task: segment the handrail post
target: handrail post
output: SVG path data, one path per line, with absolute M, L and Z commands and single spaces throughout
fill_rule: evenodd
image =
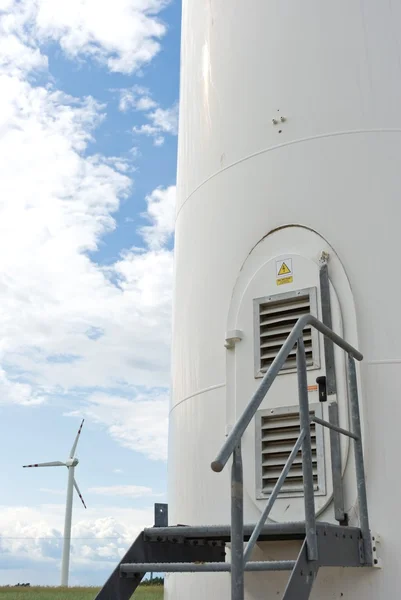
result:
M 318 557 L 316 525 L 315 507 L 314 500 L 313 467 L 310 428 L 309 403 L 307 381 L 307 369 L 304 343 L 302 335 L 298 338 L 297 347 L 297 364 L 298 386 L 300 413 L 300 428 L 304 431 L 305 435 L 302 446 L 302 462 L 305 512 L 305 525 L 308 556 L 309 561 L 315 561 Z
M 234 448 L 231 476 L 231 578 L 231 596 L 232 600 L 244 600 L 244 558 L 243 553 L 244 545 L 243 500 L 243 470 L 241 450 L 241 442 Z
M 344 433 L 338 431 L 339 425 L 338 405 L 337 400 L 328 404 L 329 423 L 335 427 L 330 429 L 330 442 L 331 464 L 333 487 L 334 515 L 336 520 L 342 525 L 347 519 L 344 508 L 344 495 L 341 460 L 341 450 L 340 433 Z
M 370 528 L 369 523 L 367 496 L 365 476 L 362 437 L 360 415 L 356 369 L 354 357 L 348 355 L 348 381 L 350 397 L 351 413 L 352 431 L 358 437 L 354 441 L 355 468 L 356 472 L 359 513 L 360 525 L 364 549 L 365 564 L 371 565 L 373 560 Z

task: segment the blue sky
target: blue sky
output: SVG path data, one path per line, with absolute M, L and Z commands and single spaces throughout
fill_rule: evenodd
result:
M 82 417 L 85 422 L 78 450 L 80 463 L 75 474 L 88 508 L 85 512 L 76 496 L 74 500 L 71 584 L 101 584 L 139 530 L 152 522 L 154 502 L 165 501 L 172 262 L 176 164 L 180 29 L 180 3 L 176 0 L 115 0 L 111 3 L 88 0 L 0 0 L 0 242 L 0 431 L 3 453 L 1 471 L 3 486 L 0 517 L 0 585 L 28 581 L 39 584 L 58 584 L 67 469 L 21 469 L 27 463 L 66 459 Z

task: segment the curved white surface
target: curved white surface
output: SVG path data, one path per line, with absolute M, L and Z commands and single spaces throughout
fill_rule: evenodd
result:
M 382 535 L 383 570 L 322 570 L 311 598 L 326 600 L 343 596 L 363 600 L 394 599 L 399 586 L 398 568 L 401 486 L 398 474 L 401 358 L 401 271 L 399 266 L 401 209 L 401 1 L 341 0 L 329 4 L 320 0 L 255 0 L 249 2 L 226 0 L 198 2 L 183 0 L 181 111 L 180 118 L 173 353 L 173 390 L 170 432 L 170 522 L 191 524 L 229 522 L 229 473 L 213 474 L 208 466 L 224 439 L 226 422 L 226 376 L 226 352 L 224 341 L 232 295 L 239 273 L 251 251 L 270 231 L 294 223 L 314 230 L 334 249 L 349 280 L 356 309 L 357 341 L 350 324 L 345 323 L 344 331 L 366 356 L 361 368 L 368 494 L 372 528 Z M 169 576 L 165 596 L 170 600 L 203 600 L 204 596 L 229 598 L 229 579 L 221 575 L 185 576 Z M 247 598 L 260 600 L 268 584 L 275 593 L 283 589 L 284 576 L 249 574 L 246 579 Z M 286 121 L 272 124 L 283 115 Z

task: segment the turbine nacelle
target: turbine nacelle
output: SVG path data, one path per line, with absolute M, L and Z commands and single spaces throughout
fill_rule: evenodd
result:
M 78 465 L 79 461 L 80 460 L 76 457 L 72 458 L 69 458 L 65 463 L 66 466 L 69 467 L 74 467 Z

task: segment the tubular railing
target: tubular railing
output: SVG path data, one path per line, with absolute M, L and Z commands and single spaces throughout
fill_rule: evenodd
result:
M 302 450 L 302 461 L 306 541 L 307 545 L 308 561 L 318 561 L 318 554 L 313 479 L 313 472 L 310 427 L 311 421 L 354 439 L 354 447 L 360 526 L 364 550 L 365 564 L 372 565 L 372 550 L 368 514 L 357 382 L 355 360 L 362 361 L 362 354 L 312 315 L 306 315 L 299 319 L 272 363 L 243 413 L 236 423 L 218 455 L 211 465 L 213 471 L 220 473 L 233 455 L 231 478 L 231 578 L 232 600 L 244 600 L 244 572 L 252 551 L 295 458 L 300 449 Z M 243 471 L 241 453 L 241 441 L 244 433 L 295 345 L 296 349 L 300 419 L 300 434 L 275 485 L 261 516 L 244 551 L 243 498 Z M 348 383 L 351 411 L 351 432 L 316 417 L 310 418 L 308 394 L 306 357 L 303 336 L 303 331 L 306 326 L 312 326 L 346 352 L 348 356 Z

